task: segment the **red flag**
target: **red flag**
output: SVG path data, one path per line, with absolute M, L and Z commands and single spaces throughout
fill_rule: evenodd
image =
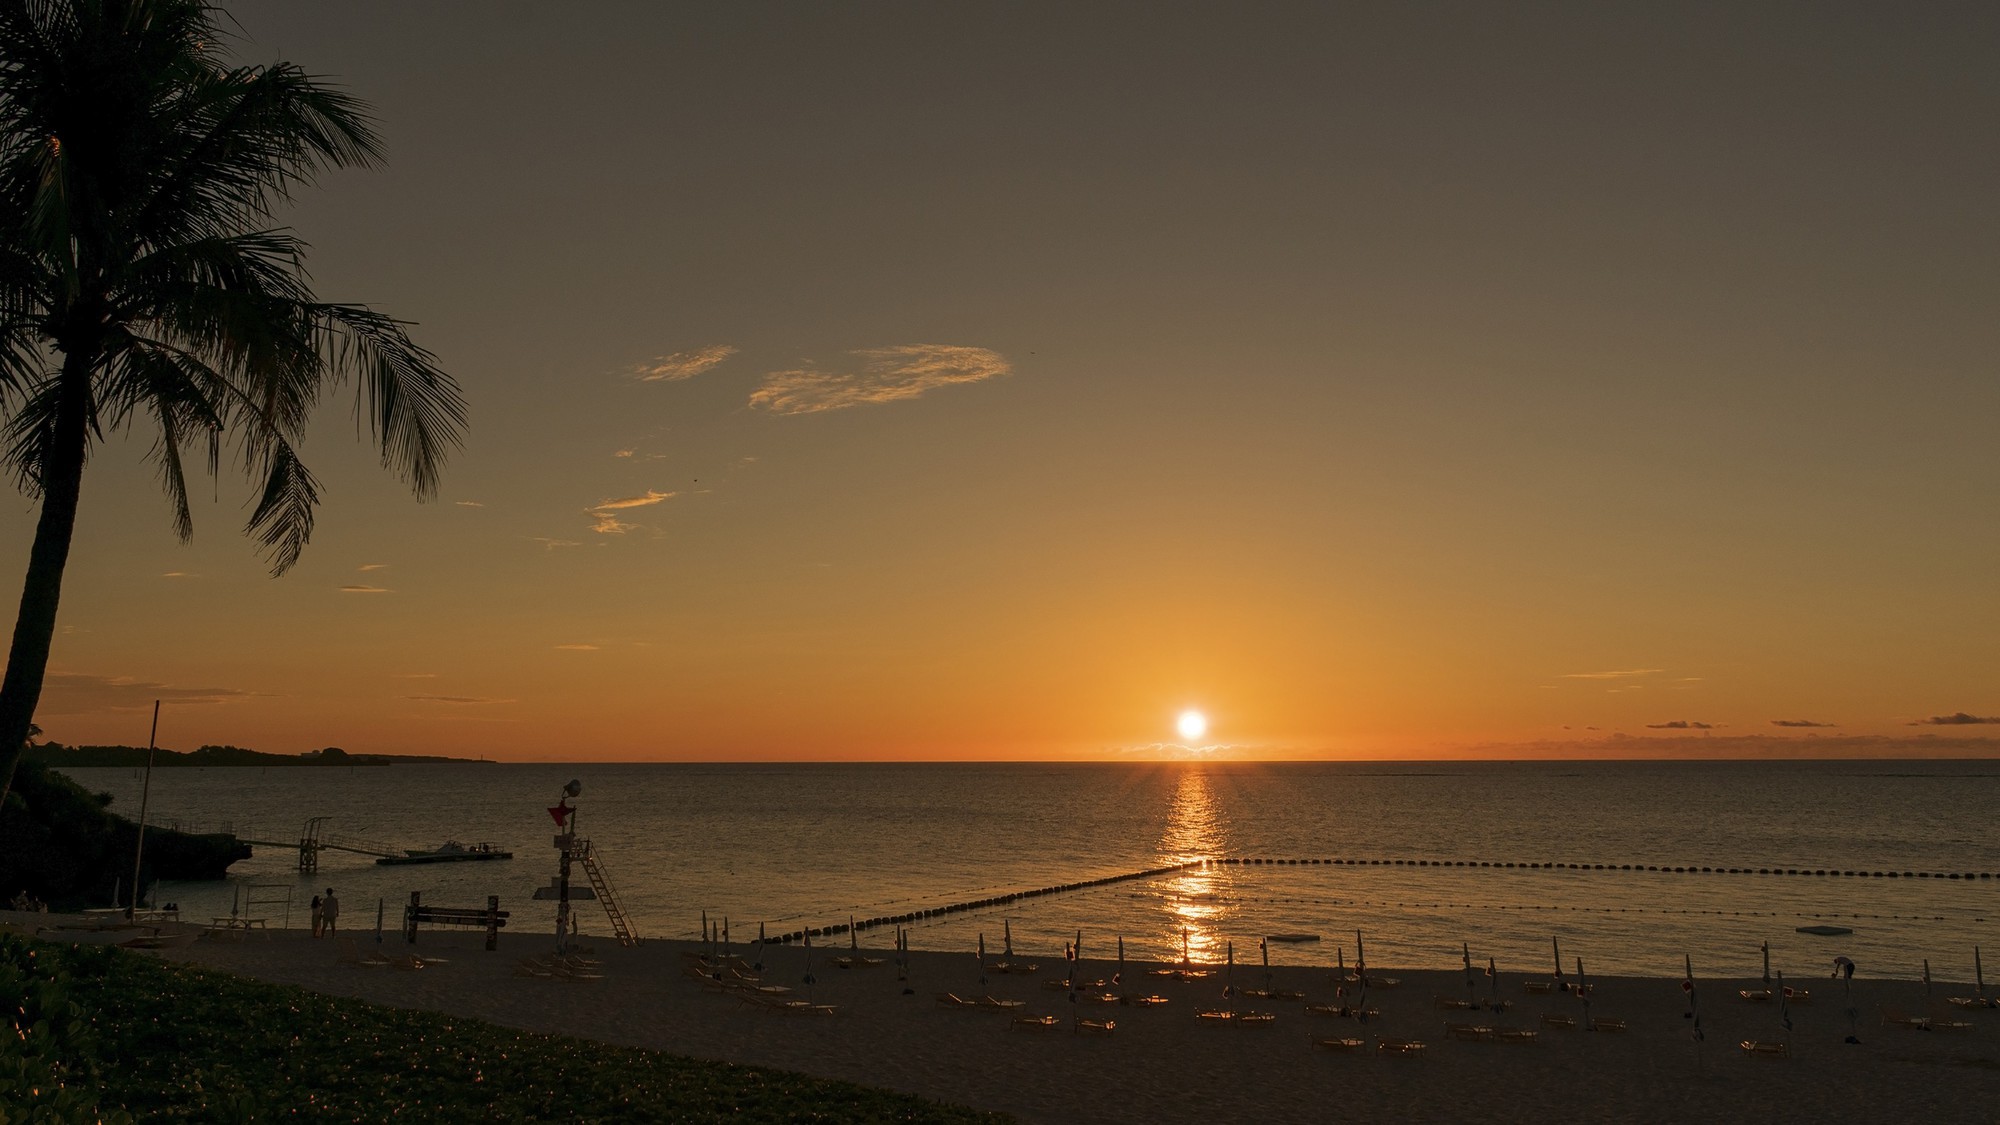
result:
M 565 801 L 556 806 L 547 809 L 554 820 L 558 828 L 565 827 L 565 821 L 572 811 Z

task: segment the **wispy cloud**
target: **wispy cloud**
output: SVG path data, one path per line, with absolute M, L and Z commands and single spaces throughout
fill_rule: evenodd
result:
M 363 594 L 380 594 L 394 592 L 390 589 L 369 585 L 350 584 L 340 586 L 339 590 L 344 593 Z
M 750 398 L 750 405 L 784 415 L 814 413 L 864 404 L 890 402 L 917 397 L 936 387 L 977 382 L 1011 373 L 1011 365 L 998 353 L 979 347 L 921 344 L 855 350 L 850 354 L 860 360 L 857 370 L 824 370 L 812 367 L 770 372 Z
M 1675 720 L 1661 723 L 1650 723 L 1645 725 L 1650 729 L 1695 730 L 1706 730 L 1715 729 L 1715 724 L 1697 721 L 1681 720 Z
M 370 564 L 365 564 L 357 568 L 359 572 L 370 572 L 385 569 L 390 564 L 372 563 Z
M 572 643 L 568 644 L 560 644 L 553 646 L 556 651 L 599 651 L 600 645 L 585 643 Z
M 1963 711 L 1947 715 L 1927 717 L 1907 724 L 1914 726 L 1946 726 L 2000 724 L 2000 717 L 1976 716 Z
M 1634 678 L 1660 674 L 1664 669 L 1652 668 L 1650 669 L 1636 669 L 1563 674 L 1559 678 L 1593 680 L 1616 680 Z
M 638 381 L 679 381 L 695 377 L 717 366 L 735 354 L 738 349 L 729 345 L 712 345 L 706 347 L 657 357 L 649 362 L 635 365 L 628 373 Z
M 156 700 L 174 704 L 221 704 L 253 698 L 257 693 L 235 688 L 209 687 L 181 687 L 129 677 L 57 672 L 50 672 L 45 677 L 38 713 L 57 715 L 79 714 L 101 711 L 144 711 Z
M 1838 725 L 1828 722 L 1822 722 L 1805 719 L 1789 720 L 1779 719 L 1770 721 L 1771 725 L 1783 728 L 1832 728 Z
M 632 459 L 637 451 L 633 449 L 622 449 L 613 452 L 613 457 L 619 459 Z
M 590 531 L 602 535 L 622 535 L 640 526 L 619 519 L 616 513 L 656 505 L 676 496 L 678 492 L 661 492 L 654 489 L 638 495 L 604 500 L 585 510 L 585 514 L 593 521 Z
M 403 698 L 414 701 L 439 703 L 455 705 L 478 705 L 507 704 L 517 700 L 482 697 L 439 695 L 411 695 Z
M 165 572 L 162 577 L 171 579 L 194 578 L 199 577 L 197 573 L 189 572 L 174 571 L 172 572 Z
M 571 540 L 546 537 L 531 537 L 531 540 L 544 546 L 546 550 L 553 550 L 580 546 L 579 542 Z
M 588 509 L 592 513 L 610 510 L 620 510 L 655 505 L 676 496 L 678 492 L 662 492 L 649 489 L 645 494 L 602 501 Z
M 482 502 L 474 501 L 462 500 L 454 502 L 456 506 L 468 508 L 482 508 L 486 506 Z

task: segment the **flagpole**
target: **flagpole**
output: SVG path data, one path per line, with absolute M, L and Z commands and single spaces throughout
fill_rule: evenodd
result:
M 136 916 L 142 891 L 142 884 L 140 876 L 150 791 L 150 780 L 154 765 L 156 740 L 160 706 L 160 701 L 156 699 L 149 738 L 147 766 L 142 793 L 142 801 L 137 831 L 131 904 L 127 912 L 128 921 Z

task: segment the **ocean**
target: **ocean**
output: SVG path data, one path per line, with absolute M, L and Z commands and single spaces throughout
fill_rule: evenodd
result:
M 1671 975 L 1689 955 L 1703 976 L 1758 976 L 1766 942 L 1775 968 L 1794 978 L 1828 974 L 1834 955 L 1852 956 L 1869 976 L 1917 978 L 1927 957 L 1938 979 L 1971 980 L 1974 945 L 1993 945 L 2000 922 L 2000 761 L 948 764 L 663 764 L 413 765 L 383 768 L 163 769 L 153 773 L 150 822 L 288 843 L 316 816 L 331 836 L 413 848 L 486 841 L 513 851 L 513 861 L 390 867 L 358 854 L 324 851 L 317 874 L 300 875 L 293 846 L 261 846 L 222 883 L 160 885 L 155 897 L 204 922 L 254 892 L 262 915 L 303 926 L 312 894 L 336 886 L 351 930 L 372 929 L 379 902 L 392 929 L 411 890 L 434 904 L 476 906 L 495 893 L 514 914 L 508 932 L 553 932 L 553 904 L 529 898 L 557 869 L 550 807 L 572 777 L 583 785 L 575 806 L 641 936 L 698 938 L 704 918 L 729 921 L 731 941 L 912 911 L 1205 859 L 1209 864 L 917 921 L 911 928 L 915 948 L 999 952 L 1008 934 L 1019 952 L 1054 959 L 1080 930 L 1086 956 L 1107 955 L 1121 937 L 1129 957 L 1257 960 L 1264 934 L 1316 933 L 1320 942 L 1268 946 L 1273 964 L 1352 962 L 1359 929 L 1370 965 L 1448 969 L 1469 955 L 1511 972 L 1552 968 L 1552 939 L 1560 940 L 1566 972 Z M 130 769 L 76 769 L 68 773 L 136 817 L 143 778 Z M 1898 873 L 1898 877 L 1700 872 L 1701 867 Z M 584 932 L 609 932 L 603 913 L 584 903 Z M 890 928 L 858 934 L 862 947 L 887 948 Z M 1816 923 L 1853 929 L 1833 938 L 1795 932 Z M 1244 863 L 1243 858 L 1350 862 Z

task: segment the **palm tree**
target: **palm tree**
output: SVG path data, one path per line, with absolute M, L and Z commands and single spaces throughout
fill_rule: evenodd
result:
M 235 67 L 223 59 L 216 11 L 199 0 L 0 0 L 0 427 L 0 458 L 41 508 L 0 698 L 0 801 L 12 779 L 42 688 L 87 457 L 94 442 L 144 421 L 153 434 L 152 454 L 181 538 L 191 536 L 186 455 L 217 473 L 225 450 L 261 491 L 246 527 L 279 575 L 294 563 L 309 539 L 319 488 L 294 449 L 322 392 L 353 377 L 386 466 L 424 498 L 434 493 L 445 452 L 459 441 L 466 417 L 458 386 L 396 321 L 365 307 L 318 302 L 305 281 L 303 241 L 272 223 L 273 206 L 329 168 L 377 164 L 381 152 L 364 105 L 287 63 Z

